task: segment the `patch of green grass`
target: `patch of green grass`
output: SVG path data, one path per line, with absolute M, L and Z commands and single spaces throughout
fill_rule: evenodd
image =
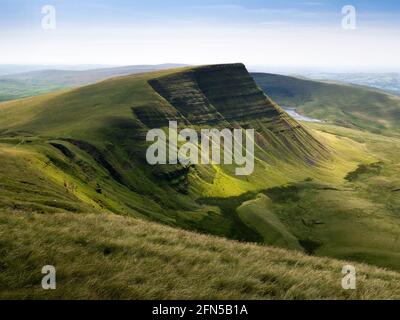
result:
M 265 196 L 266 195 L 259 194 L 256 199 L 244 202 L 242 204 L 237 210 L 238 214 L 242 221 L 261 235 L 264 243 L 279 247 L 282 247 L 297 250 L 302 250 L 298 240 L 295 236 L 293 236 L 274 213 L 269 209 L 270 205 L 270 199 Z

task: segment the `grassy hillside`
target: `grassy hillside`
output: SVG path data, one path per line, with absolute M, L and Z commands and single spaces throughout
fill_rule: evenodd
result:
M 6 101 L 48 93 L 66 88 L 77 87 L 113 77 L 118 76 L 140 73 L 171 68 L 180 65 L 166 64 L 161 65 L 143 65 L 120 67 L 93 69 L 80 71 L 74 70 L 40 70 L 0 76 L 0 101 Z
M 80 88 L 0 104 L 0 208 L 47 214 L 56 212 L 80 214 L 87 212 L 114 214 L 144 219 L 203 233 L 222 236 L 237 240 L 263 243 L 292 249 L 314 255 L 335 257 L 369 263 L 400 270 L 399 241 L 399 191 L 398 158 L 399 139 L 322 124 L 318 126 L 301 124 L 292 119 L 257 87 L 242 64 L 167 70 L 115 78 Z M 145 135 L 149 128 L 166 126 L 169 119 L 176 119 L 181 126 L 190 126 L 196 129 L 207 127 L 256 128 L 255 170 L 253 175 L 241 177 L 234 175 L 234 166 L 223 165 L 183 167 L 179 165 L 149 167 L 144 158 L 146 148 Z
M 400 132 L 400 98 L 395 96 L 371 89 L 349 85 L 319 82 L 284 76 L 262 73 L 253 73 L 252 75 L 259 86 L 278 103 L 285 106 L 296 107 L 299 112 L 311 117 L 327 121 L 336 124 L 347 127 L 370 131 L 376 133 L 391 134 Z
M 219 238 L 201 235 L 117 215 L 56 213 L 52 214 L 38 214 L 21 211 L 0 211 L 0 263 L 2 271 L 0 275 L 0 299 L 60 299 L 257 299 L 400 299 L 400 274 L 361 264 L 355 264 L 357 272 L 357 290 L 345 290 L 341 289 L 342 267 L 349 262 L 312 257 L 291 251 L 235 242 Z M 55 265 L 57 273 L 57 290 L 41 290 L 41 269 L 46 264 Z

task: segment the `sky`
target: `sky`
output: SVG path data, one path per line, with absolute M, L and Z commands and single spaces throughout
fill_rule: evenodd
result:
M 111 1 L 99 0 L 0 0 L 0 64 L 90 64 L 123 65 L 171 63 L 202 64 L 242 62 L 249 66 L 277 69 L 297 69 L 327 71 L 374 71 L 379 72 L 400 71 L 400 0 L 367 1 L 363 0 L 273 0 L 225 0 L 213 1 L 145 0 L 141 1 L 115 0 Z M 342 14 L 342 8 L 347 5 L 355 7 L 355 29 L 343 28 L 342 21 L 348 13 Z M 42 13 L 42 8 L 49 5 L 55 9 L 55 28 L 49 28 L 49 12 Z

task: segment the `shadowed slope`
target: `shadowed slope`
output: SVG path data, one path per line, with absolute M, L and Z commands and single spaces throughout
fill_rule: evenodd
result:
M 285 112 L 259 89 L 243 64 L 219 65 L 198 67 L 153 79 L 149 82 L 153 88 L 181 113 L 185 120 L 194 125 L 204 124 L 232 128 L 254 128 L 258 134 L 257 141 L 261 149 L 258 156 L 262 158 L 262 153 L 268 153 L 263 157 L 266 162 L 271 155 L 279 158 L 284 158 L 290 161 L 294 159 L 310 164 L 329 157 L 329 151 L 318 141 L 301 125 L 296 121 L 288 116 Z

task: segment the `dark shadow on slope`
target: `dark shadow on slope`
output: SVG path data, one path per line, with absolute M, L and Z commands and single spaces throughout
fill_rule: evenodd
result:
M 200 204 L 203 204 L 215 206 L 219 207 L 223 216 L 230 220 L 231 224 L 227 235 L 226 236 L 233 239 L 241 241 L 263 243 L 263 237 L 244 223 L 237 214 L 236 209 L 244 202 L 253 199 L 258 194 L 255 192 L 248 192 L 238 196 L 234 197 L 222 198 L 201 198 L 196 201 Z
M 70 139 L 61 139 L 68 142 L 69 142 L 87 153 L 92 156 L 94 160 L 107 170 L 113 179 L 123 185 L 127 186 L 122 176 L 107 160 L 105 155 L 96 147 L 87 142 L 78 140 Z
M 369 165 L 362 164 L 358 166 L 356 170 L 353 171 L 348 173 L 345 178 L 348 181 L 352 182 L 357 180 L 363 176 L 372 175 L 379 175 L 381 170 L 382 170 L 383 164 L 382 162 L 375 162 L 377 163 L 367 164 Z

